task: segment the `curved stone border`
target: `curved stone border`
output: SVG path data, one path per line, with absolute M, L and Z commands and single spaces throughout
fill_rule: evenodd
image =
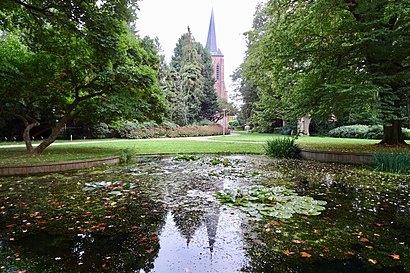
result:
M 112 164 L 118 164 L 120 161 L 120 157 L 115 157 L 95 159 L 80 160 L 60 162 L 55 163 L 35 164 L 18 166 L 14 166 L 0 167 L 0 176 L 25 175 L 29 174 L 44 173 L 58 172 L 70 170 L 82 169 L 97 166 Z
M 0 167 L 0 176 L 25 175 L 29 174 L 58 172 L 79 169 L 83 169 L 96 166 L 112 164 L 118 164 L 120 161 L 120 157 L 115 157 L 96 159 L 78 160 L 53 163 L 24 165 L 20 166 L 14 166 Z M 314 160 L 328 162 L 332 162 L 352 164 L 373 164 L 373 154 L 367 153 L 336 152 L 306 150 L 302 149 L 301 153 L 302 159 Z
M 373 158 L 373 154 L 369 153 L 365 153 L 343 152 L 331 152 L 325 151 L 303 150 L 302 148 L 301 154 L 302 158 L 306 159 L 313 160 L 328 162 L 332 162 L 352 164 L 365 164 L 369 165 L 373 163 L 374 159 Z

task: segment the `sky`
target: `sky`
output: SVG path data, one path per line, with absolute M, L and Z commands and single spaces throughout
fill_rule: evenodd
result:
M 246 42 L 243 33 L 251 29 L 255 7 L 261 0 L 154 0 L 143 0 L 139 2 L 138 19 L 136 23 L 140 36 L 149 36 L 152 38 L 158 37 L 168 64 L 171 59 L 175 46 L 182 34 L 187 33 L 188 25 L 196 41 L 202 43 L 205 47 L 207 37 L 211 12 L 213 7 L 217 40 L 217 45 L 221 50 L 225 57 L 225 85 L 229 93 L 232 89 L 231 85 L 232 83 L 230 76 L 237 67 L 242 63 L 246 49 Z

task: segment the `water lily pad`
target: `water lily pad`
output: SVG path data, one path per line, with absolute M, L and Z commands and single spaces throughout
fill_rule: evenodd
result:
M 316 200 L 308 196 L 299 196 L 295 191 L 282 187 L 266 187 L 257 185 L 247 189 L 225 190 L 216 193 L 216 197 L 221 203 L 238 207 L 251 216 L 259 215 L 263 217 L 285 219 L 291 218 L 294 214 L 311 215 L 318 215 L 325 209 L 326 201 Z

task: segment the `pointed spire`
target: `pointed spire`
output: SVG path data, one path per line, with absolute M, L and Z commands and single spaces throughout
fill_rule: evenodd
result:
M 207 40 L 206 47 L 209 51 L 210 51 L 211 55 L 223 55 L 222 53 L 217 46 L 216 35 L 215 27 L 214 12 L 213 7 L 212 9 L 210 21 Z

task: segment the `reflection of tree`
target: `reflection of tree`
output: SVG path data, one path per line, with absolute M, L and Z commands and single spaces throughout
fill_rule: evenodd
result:
M 174 221 L 178 229 L 181 234 L 186 240 L 188 246 L 190 242 L 196 231 L 202 224 L 204 217 L 205 211 L 198 209 L 194 210 L 180 206 L 173 210 L 173 215 Z

